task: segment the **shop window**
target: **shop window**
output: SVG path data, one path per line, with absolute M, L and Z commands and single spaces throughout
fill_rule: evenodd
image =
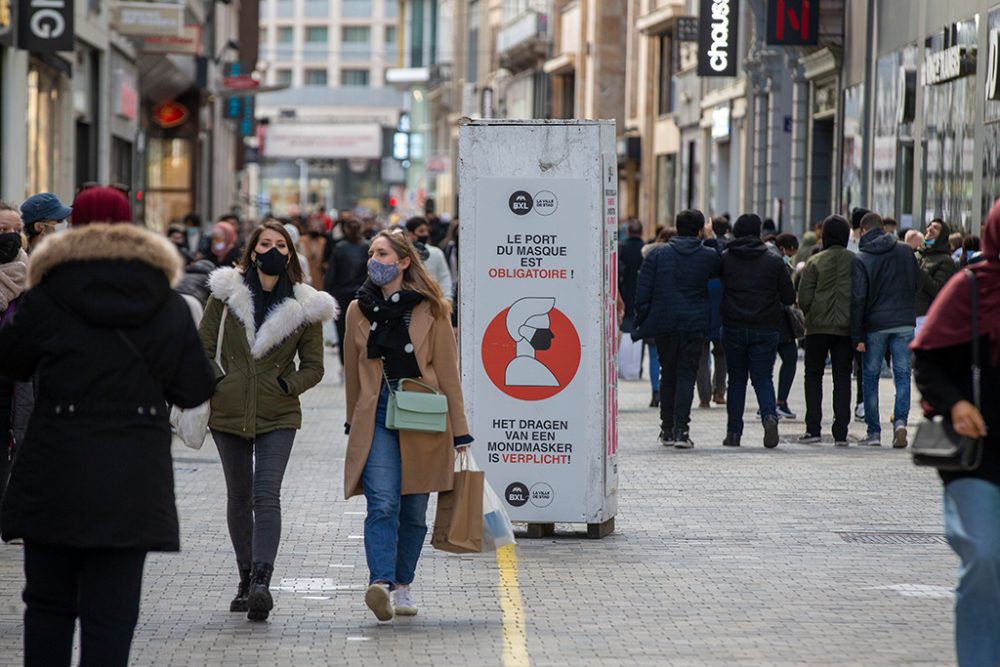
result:
M 370 72 L 366 69 L 344 69 L 341 73 L 341 84 L 344 86 L 369 86 Z
M 326 69 L 306 69 L 304 75 L 305 85 L 310 86 L 326 86 L 328 77 Z
M 912 225 L 912 124 L 916 90 L 917 46 L 908 46 L 879 58 L 876 70 L 874 131 L 872 166 L 872 209 L 885 216 L 896 218 L 904 228 Z M 904 171 L 905 152 L 907 141 L 910 147 L 909 174 Z M 903 192 L 909 182 L 910 195 L 908 200 Z
M 849 211 L 853 208 L 864 204 L 861 199 L 862 162 L 863 158 L 862 139 L 862 124 L 864 116 L 864 95 L 863 84 L 860 83 L 844 90 L 843 121 L 843 135 L 841 147 L 841 156 L 842 166 L 841 177 L 840 210 Z
M 670 225 L 675 214 L 675 194 L 676 168 L 676 154 L 657 155 L 656 168 L 656 210 L 654 216 L 655 224 Z
M 277 69 L 275 72 L 275 80 L 277 84 L 282 84 L 292 85 L 293 74 L 291 69 Z

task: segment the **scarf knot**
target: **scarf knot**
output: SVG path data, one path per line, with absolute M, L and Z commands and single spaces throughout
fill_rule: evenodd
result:
M 361 312 L 371 324 L 367 342 L 367 359 L 382 359 L 387 378 L 394 380 L 421 377 L 421 372 L 415 356 L 415 350 L 409 335 L 407 319 L 407 314 L 424 299 L 417 291 L 401 290 L 384 299 L 380 289 L 369 280 L 358 291 L 358 302 Z

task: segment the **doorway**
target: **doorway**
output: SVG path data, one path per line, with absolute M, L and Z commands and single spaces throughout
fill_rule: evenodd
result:
M 814 120 L 811 141 L 811 167 L 809 213 L 810 217 L 806 224 L 807 230 L 833 212 L 832 201 L 834 167 L 833 162 L 833 152 L 835 135 L 833 118 L 818 120 Z

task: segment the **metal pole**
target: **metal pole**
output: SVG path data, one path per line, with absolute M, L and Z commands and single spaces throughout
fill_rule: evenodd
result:
M 870 206 L 870 183 L 872 143 L 873 93 L 873 62 L 874 38 L 875 0 L 867 0 L 866 37 L 862 134 L 862 151 L 863 149 L 861 176 L 861 206 Z

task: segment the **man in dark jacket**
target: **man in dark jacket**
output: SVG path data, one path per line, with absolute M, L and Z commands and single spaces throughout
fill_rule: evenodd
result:
M 619 243 L 619 288 L 625 307 L 624 319 L 620 330 L 627 333 L 632 330 L 635 314 L 635 295 L 639 271 L 643 261 L 642 249 L 645 244 L 642 238 L 642 224 L 637 220 L 631 220 L 627 226 L 627 238 Z
M 705 223 L 703 214 L 696 210 L 684 210 L 676 218 L 677 235 L 664 246 L 651 251 L 639 273 L 635 305 L 636 309 L 634 339 L 655 338 L 661 371 L 660 391 L 661 445 L 689 448 L 694 446 L 689 434 L 690 413 L 702 344 L 708 333 L 710 319 L 708 281 L 719 273 L 721 261 L 717 251 L 704 246 L 698 236 Z
M 890 351 L 896 395 L 892 419 L 894 431 L 893 447 L 899 448 L 907 447 L 906 425 L 910 406 L 910 355 L 908 347 L 914 337 L 916 293 L 921 284 L 921 273 L 914 255 L 910 248 L 882 230 L 882 218 L 874 213 L 867 213 L 861 221 L 862 236 L 858 255 L 853 260 L 852 280 L 851 335 L 857 350 L 864 353 L 863 372 L 863 392 L 867 438 L 859 444 L 867 446 L 881 446 L 878 385 L 882 363 L 887 347 Z
M 746 214 L 739 217 L 734 226 L 734 240 L 728 244 L 722 258 L 722 279 L 724 290 L 722 309 L 723 328 L 722 333 L 729 376 L 727 403 L 728 419 L 727 434 L 723 444 L 727 446 L 739 446 L 743 430 L 743 416 L 748 378 L 753 381 L 764 429 L 764 447 L 772 448 L 778 445 L 778 424 L 773 374 L 781 328 L 786 324 L 784 306 L 795 303 L 795 292 L 782 259 L 770 251 L 760 238 L 761 219 L 753 214 Z
M 851 228 L 847 220 L 837 214 L 827 218 L 823 224 L 823 250 L 809 258 L 803 271 L 798 293 L 798 302 L 805 315 L 806 332 L 805 345 L 805 362 L 806 432 L 798 441 L 802 443 L 816 443 L 821 441 L 823 379 L 827 354 L 832 359 L 834 413 L 833 434 L 836 446 L 848 446 L 848 429 L 851 418 L 851 378 L 853 351 L 850 335 L 853 261 L 855 256 L 847 249 Z
M 916 327 L 918 331 L 924 320 L 934 299 L 938 293 L 958 269 L 951 256 L 951 249 L 949 243 L 950 228 L 942 219 L 935 219 L 928 225 L 923 244 L 917 255 L 921 276 L 920 287 L 916 297 L 916 311 L 917 323 Z

